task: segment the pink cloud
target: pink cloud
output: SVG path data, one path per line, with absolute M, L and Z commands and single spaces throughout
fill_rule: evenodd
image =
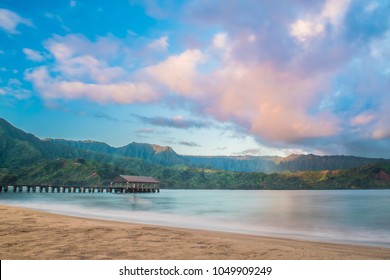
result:
M 306 76 L 282 70 L 271 64 L 244 64 L 230 56 L 222 56 L 219 62 L 221 67 L 206 74 L 199 72 L 196 66 L 207 62 L 208 57 L 199 51 L 191 50 L 168 58 L 159 64 L 148 68 L 147 73 L 153 76 L 156 81 L 165 86 L 171 91 L 197 104 L 201 111 L 220 121 L 228 121 L 233 122 L 246 129 L 248 133 L 253 134 L 266 141 L 275 141 L 290 143 L 309 138 L 324 137 L 333 135 L 339 131 L 337 118 L 328 112 L 322 112 L 314 114 L 309 113 L 310 109 L 317 104 L 320 98 L 319 90 L 326 88 L 326 80 L 317 76 Z M 224 41 L 223 47 L 229 49 L 229 45 Z
M 388 95 L 383 98 L 383 104 L 382 102 L 381 106 L 375 116 L 377 120 L 376 122 L 373 122 L 372 138 L 377 140 L 390 139 L 390 113 L 389 115 L 390 107 L 390 96 L 387 94 Z
M 356 116 L 351 119 L 350 123 L 352 126 L 356 126 L 365 125 L 371 122 L 375 119 L 375 116 L 372 114 L 365 112 L 366 113 L 362 113 Z
M 216 103 L 210 105 L 207 111 L 222 120 L 233 120 L 247 127 L 250 132 L 267 141 L 295 142 L 302 139 L 327 136 L 335 134 L 338 130 L 337 119 L 328 113 L 309 114 L 310 108 L 316 105 L 318 98 L 317 93 L 320 88 L 326 85 L 320 78 L 300 76 L 296 74 L 281 71 L 271 65 L 258 65 L 251 67 L 237 64 L 233 64 L 215 72 L 213 78 L 218 79 L 214 84 L 219 86 L 216 90 L 219 95 Z
M 390 138 L 390 129 L 386 128 L 378 128 L 373 131 L 372 136 L 373 139 L 380 140 Z
M 190 28 L 182 28 L 152 32 L 156 37 L 148 38 L 133 34 L 121 40 L 110 35 L 91 39 L 79 34 L 55 36 L 43 43 L 50 56 L 45 56 L 46 66 L 26 71 L 26 77 L 46 100 L 82 98 L 97 102 L 131 103 L 164 101 L 165 96 L 178 105 L 183 99 L 186 103 L 183 108 L 222 122 L 233 123 L 243 132 L 253 135 L 261 141 L 282 146 L 293 143 L 290 147 L 301 148 L 303 144 L 322 149 L 333 145 L 333 150 L 358 149 L 354 142 L 388 139 L 390 134 L 388 128 L 389 120 L 389 37 L 387 14 L 388 7 L 379 3 L 373 5 L 347 0 L 290 0 L 289 8 L 274 1 L 249 0 L 243 4 L 239 1 L 186 1 L 175 22 Z M 166 16 L 173 13 L 164 2 L 146 1 L 147 11 Z
M 198 75 L 196 67 L 204 61 L 204 54 L 199 50 L 187 50 L 180 54 L 171 56 L 165 60 L 155 65 L 148 67 L 144 70 L 144 73 L 152 77 L 157 81 L 167 87 L 171 91 L 175 92 L 180 95 L 192 95 L 196 94 L 196 80 Z
M 290 69 L 284 69 L 276 63 L 261 61 L 242 61 L 232 49 L 252 44 L 258 39 L 254 34 L 232 38 L 229 33 L 219 32 L 211 39 L 208 47 L 201 49 L 189 49 L 133 71 L 111 63 L 111 59 L 116 60 L 125 52 L 122 41 L 99 38 L 94 42 L 80 35 L 56 36 L 45 43 L 46 48 L 54 59 L 52 64 L 26 71 L 26 79 L 32 82 L 46 100 L 63 99 L 85 99 L 101 103 L 112 102 L 124 104 L 154 102 L 162 99 L 167 94 L 174 95 L 194 104 L 198 111 L 222 122 L 233 122 L 247 132 L 267 142 L 292 143 L 305 139 L 331 136 L 338 132 L 338 120 L 330 113 L 311 109 L 319 103 L 323 91 L 327 86 L 327 80 L 321 75 L 304 75 Z M 211 60 L 215 67 L 208 69 L 207 66 Z M 199 70 L 206 65 L 206 70 Z

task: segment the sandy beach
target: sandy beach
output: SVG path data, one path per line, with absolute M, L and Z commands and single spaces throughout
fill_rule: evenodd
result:
M 101 259 L 185 259 L 240 259 L 289 259 L 293 260 L 326 259 L 390 259 L 390 248 L 384 248 L 303 241 L 238 234 L 176 228 L 106 221 L 71 217 L 47 213 L 28 209 L 6 206 L 0 206 L 0 259 L 4 260 L 9 259 L 90 259 L 94 260 Z

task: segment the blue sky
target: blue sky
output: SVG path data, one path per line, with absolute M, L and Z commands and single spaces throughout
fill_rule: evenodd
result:
M 192 1 L 124 0 L 110 1 L 74 0 L 44 1 L 0 0 L 0 115 L 15 125 L 40 137 L 103 141 L 113 146 L 122 146 L 134 141 L 172 146 L 177 153 L 201 155 L 287 155 L 292 153 L 339 154 L 390 158 L 390 0 L 364 0 L 218 1 Z

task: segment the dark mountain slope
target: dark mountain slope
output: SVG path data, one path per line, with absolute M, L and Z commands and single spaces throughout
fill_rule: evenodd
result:
M 243 156 L 184 156 L 189 162 L 195 166 L 200 167 L 233 171 L 242 172 L 264 172 L 268 173 L 272 172 L 276 170 L 276 164 L 273 159 L 278 157 L 265 157 Z
M 27 166 L 32 166 L 38 163 L 60 158 L 73 160 L 80 159 L 91 160 L 102 163 L 109 164 L 114 164 L 120 168 L 130 170 L 134 170 L 134 172 L 141 172 L 153 168 L 153 165 L 146 163 L 142 160 L 137 158 L 131 158 L 108 153 L 112 148 L 106 144 L 102 143 L 98 144 L 100 149 L 96 151 L 85 149 L 81 144 L 80 147 L 68 145 L 69 141 L 63 140 L 50 141 L 48 140 L 41 140 L 33 135 L 16 128 L 3 119 L 0 119 L 0 168 L 11 169 L 18 169 Z M 77 143 L 79 142 L 71 141 Z
M 184 157 L 177 154 L 173 149 L 169 147 L 165 147 L 157 145 L 153 145 L 144 143 L 136 143 L 134 142 L 127 145 L 119 148 L 115 148 L 101 142 L 89 141 L 71 141 L 59 139 L 48 139 L 49 142 L 62 144 L 67 145 L 71 147 L 82 149 L 90 151 L 112 155 L 125 157 L 138 158 L 143 160 L 149 163 L 162 165 L 166 166 L 181 165 L 186 165 L 191 164 Z
M 275 171 L 302 171 L 309 170 L 313 171 L 324 170 L 341 170 L 348 169 L 364 165 L 371 164 L 384 161 L 384 159 L 368 158 L 359 157 L 351 156 L 319 156 L 311 154 L 305 155 L 299 155 L 293 154 L 278 161 L 277 166 Z
M 136 143 L 134 142 L 123 147 L 117 148 L 112 147 L 104 143 L 91 141 L 75 141 L 59 140 L 49 140 L 54 143 L 58 143 L 85 150 L 119 156 L 138 158 L 152 164 L 157 164 L 165 166 L 190 166 L 198 168 L 203 168 L 242 172 L 263 172 L 268 173 L 284 171 L 296 171 L 335 170 L 342 170 L 383 161 L 384 159 L 367 158 L 350 156 L 319 156 L 310 154 L 308 155 L 291 155 L 287 157 L 253 156 L 190 156 L 178 155 L 172 148 L 144 143 Z
M 263 172 L 267 173 L 289 171 L 342 170 L 386 161 L 387 160 L 349 156 L 333 156 L 301 155 L 291 155 L 285 158 L 279 157 L 231 156 L 188 156 L 178 155 L 172 148 L 144 143 L 132 143 L 119 148 L 112 147 L 102 142 L 90 141 L 71 141 L 59 139 L 51 139 L 41 140 L 33 135 L 16 128 L 3 119 L 0 119 L 0 168 L 24 166 L 44 160 L 60 158 L 71 159 L 83 158 L 100 162 L 113 163 L 123 167 L 130 167 L 134 169 L 138 165 L 142 165 L 141 169 L 149 165 L 176 166 L 190 166 L 196 168 L 214 169 L 241 172 Z
M 0 118 L 0 166 L 5 167 L 24 166 L 44 159 L 60 157 L 67 158 L 72 158 L 76 157 L 81 153 L 85 153 L 82 151 L 77 151 L 65 145 L 51 143 L 43 141 L 31 134 L 14 127 L 5 120 Z

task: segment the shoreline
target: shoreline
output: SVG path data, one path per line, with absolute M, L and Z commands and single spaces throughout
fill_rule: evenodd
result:
M 131 223 L 74 217 L 6 205 L 0 205 L 0 259 L 19 259 L 36 260 L 51 259 L 55 260 L 74 259 L 106 260 L 111 259 L 174 259 L 178 260 L 195 259 L 201 260 L 216 259 L 226 260 L 231 259 L 243 260 L 248 259 L 300 260 L 319 259 L 331 260 L 352 259 L 390 259 L 390 248 L 299 240 L 274 237 L 268 237 L 213 231 Z
M 320 237 L 306 236 L 293 234 L 273 232 L 266 232 L 258 233 L 236 230 L 237 231 L 210 228 L 206 227 L 196 227 L 173 224 L 166 224 L 157 222 L 139 221 L 121 219 L 119 218 L 115 219 L 103 217 L 98 215 L 94 216 L 86 214 L 65 213 L 60 211 L 48 210 L 19 206 L 0 204 L 0 206 L 6 206 L 20 208 L 35 211 L 72 218 L 89 219 L 99 221 L 111 222 L 135 225 L 150 226 L 181 230 L 200 231 L 224 234 L 233 234 L 265 238 L 270 238 L 288 240 L 330 244 L 341 245 L 362 246 L 366 247 L 385 248 L 390 249 L 390 245 L 381 245 L 381 243 L 371 243 L 359 241 L 343 240 L 339 239 L 327 240 Z

